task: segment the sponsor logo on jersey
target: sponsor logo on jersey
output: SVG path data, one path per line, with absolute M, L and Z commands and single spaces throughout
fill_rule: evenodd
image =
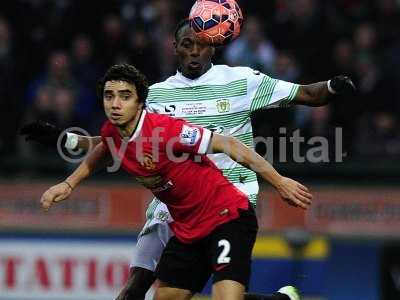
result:
M 219 113 L 225 113 L 230 111 L 230 103 L 228 99 L 224 99 L 222 100 L 218 100 L 216 106 L 217 104 L 217 109 Z
M 170 105 L 165 105 L 164 109 L 165 113 L 171 115 L 169 116 L 174 116 L 175 114 L 176 109 L 176 105 L 172 105 L 174 104 Z
M 199 128 L 187 126 L 188 125 L 183 125 L 182 130 L 180 136 L 180 143 L 185 145 L 189 145 L 192 146 L 196 144 L 200 138 L 200 132 Z
M 206 113 L 207 111 L 207 107 L 204 103 L 200 102 L 190 102 L 192 103 L 187 103 L 180 105 L 179 110 L 181 116 L 193 116 L 202 115 Z

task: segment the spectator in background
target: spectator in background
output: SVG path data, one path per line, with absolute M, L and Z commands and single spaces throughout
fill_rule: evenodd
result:
M 364 23 L 356 27 L 354 35 L 354 40 L 356 55 L 359 56 L 374 56 L 376 53 L 377 35 L 376 28 L 370 23 Z
M 104 63 L 107 67 L 115 63 L 115 58 L 121 56 L 126 46 L 125 33 L 121 18 L 117 15 L 113 14 L 109 14 L 102 19 L 101 31 L 101 35 L 99 37 L 99 48 L 101 52 L 101 56 Z
M 329 43 L 327 41 L 328 37 L 323 29 L 324 25 L 323 11 L 321 8 L 323 2 L 314 0 L 278 0 L 276 4 L 277 13 L 271 26 L 270 35 L 276 46 L 280 49 L 286 49 L 291 51 L 296 58 L 302 70 L 302 74 L 306 81 L 313 81 L 318 78 L 327 76 L 321 67 L 326 61 L 326 47 Z
M 78 117 L 75 114 L 76 95 L 73 90 L 65 87 L 56 87 L 43 85 L 37 91 L 33 104 L 27 112 L 26 116 L 27 122 L 30 122 L 39 119 L 47 121 L 56 124 L 61 128 L 71 126 L 71 124 L 81 124 Z
M 171 34 L 174 30 L 176 23 L 176 19 L 174 15 L 174 11 L 176 3 L 172 1 L 156 0 L 147 1 L 142 10 L 142 16 L 145 23 L 146 24 L 152 27 L 152 29 L 150 32 L 150 36 L 156 41 L 161 41 L 166 35 Z
M 75 113 L 76 96 L 73 90 L 66 87 L 59 87 L 48 85 L 43 85 L 38 88 L 32 104 L 26 113 L 23 122 L 31 122 L 40 119 L 55 124 L 61 128 L 66 128 L 72 126 L 82 126 L 82 123 Z M 49 149 L 45 149 L 39 145 L 31 144 L 27 144 L 20 140 L 20 153 L 25 158 L 29 158 L 36 163 L 38 168 L 46 167 L 46 160 L 44 161 L 37 159 L 45 154 L 46 158 L 55 161 L 59 160 L 58 154 L 53 151 L 49 151 Z M 64 162 L 62 162 L 63 167 L 68 165 Z
M 37 103 L 38 97 L 42 98 L 42 91 L 46 89 L 51 97 L 50 115 L 48 120 L 53 122 L 59 126 L 68 126 L 71 124 L 82 126 L 90 125 L 91 121 L 83 118 L 91 114 L 90 110 L 94 103 L 87 103 L 88 99 L 86 98 L 87 94 L 85 89 L 82 89 L 80 84 L 72 72 L 72 68 L 68 54 L 63 51 L 55 51 L 50 55 L 47 68 L 45 72 L 32 81 L 28 89 L 26 107 L 28 114 L 33 111 L 38 111 L 41 116 L 43 111 L 47 113 L 47 110 Z M 58 111 L 56 104 L 57 100 L 55 98 L 66 91 L 70 91 L 69 102 L 75 104 L 67 110 Z M 89 124 L 84 124 L 78 120 L 85 120 Z M 94 86 L 84 88 L 95 90 Z M 59 120 L 64 125 L 58 124 Z M 67 121 L 72 121 L 69 125 Z M 45 108 L 49 107 L 46 104 Z M 71 108 L 73 112 L 69 111 Z
M 400 126 L 398 117 L 395 114 L 387 112 L 382 112 L 373 114 L 369 113 L 360 118 L 358 124 L 358 133 L 355 142 L 356 150 L 358 155 L 374 156 L 378 158 L 383 156 L 387 157 L 398 156 L 400 155 L 400 137 L 399 130 Z
M 343 144 L 346 151 L 351 150 L 354 140 L 356 116 L 360 115 L 360 99 L 357 92 L 357 96 L 348 97 L 344 97 L 342 101 L 333 103 L 330 107 L 331 111 L 332 126 L 343 128 L 342 132 L 343 134 Z M 355 75 L 355 69 L 354 65 L 355 57 L 355 52 L 352 40 L 346 38 L 342 38 L 337 41 L 331 52 L 331 60 L 330 74 L 336 74 L 337 71 L 348 75 L 353 78 L 357 78 Z
M 279 51 L 277 54 L 274 65 L 273 64 L 271 75 L 272 73 L 272 77 L 278 78 L 285 81 L 292 82 L 297 82 L 301 74 L 298 64 L 294 57 L 287 51 Z
M 161 67 L 161 77 L 162 79 L 166 79 L 168 77 L 172 74 L 176 72 L 176 65 L 177 61 L 175 52 L 174 43 L 174 37 L 172 33 L 170 33 L 163 37 L 159 46 L 160 47 L 159 56 L 158 56 L 161 62 L 162 62 Z
M 77 99 L 76 114 L 82 119 L 90 118 L 95 115 L 100 111 L 102 111 L 101 106 L 97 104 L 97 96 L 95 90 L 96 80 L 103 69 L 95 59 L 93 53 L 94 49 L 93 41 L 86 35 L 81 33 L 76 35 L 72 43 L 72 47 L 71 51 L 72 55 L 71 63 L 71 67 L 74 78 L 79 82 L 79 92 L 77 95 Z M 88 129 L 90 129 L 89 125 Z
M 82 33 L 78 33 L 74 38 L 72 42 L 71 57 L 71 62 L 73 74 L 78 81 L 86 85 L 92 86 L 96 83 L 96 79 L 103 69 L 95 59 L 94 54 L 94 47 L 92 39 L 87 35 Z
M 393 99 L 395 112 L 400 115 L 400 71 L 400 32 L 398 42 L 387 51 L 385 68 L 384 70 L 386 75 L 389 75 L 384 78 L 390 83 L 393 88 L 394 95 Z
M 160 77 L 160 69 L 161 65 L 160 60 L 158 56 L 158 49 L 154 47 L 154 41 L 150 38 L 148 33 L 142 28 L 135 28 L 130 32 L 128 39 L 128 47 L 125 54 L 126 62 L 130 63 L 139 69 L 142 70 L 151 83 L 156 82 Z
M 345 73 L 350 75 L 354 73 L 354 47 L 350 39 L 341 39 L 333 46 L 332 59 L 332 68 L 331 73 L 334 74 L 337 72 Z
M 158 54 L 154 57 L 160 62 L 159 78 L 154 81 L 162 80 L 168 77 L 176 71 L 176 59 L 173 44 L 174 39 L 173 34 L 176 24 L 176 18 L 174 13 L 179 5 L 175 2 L 160 0 L 147 1 L 142 8 L 141 14 L 145 24 L 151 28 L 148 32 L 148 38 L 153 41 L 152 46 Z M 146 75 L 150 75 L 145 73 Z
M 379 42 L 386 46 L 390 46 L 399 36 L 400 16 L 400 2 L 396 0 L 381 0 L 377 1 L 374 1 L 373 5 L 376 7 L 374 11 L 376 14 L 376 27 L 379 32 L 380 36 Z
M 358 83 L 359 93 L 363 100 L 363 111 L 382 111 L 391 110 L 392 102 L 392 93 L 388 91 L 388 86 L 382 82 L 382 73 L 380 67 L 380 63 L 377 56 L 378 50 L 376 46 L 377 40 L 377 35 L 376 28 L 370 23 L 364 23 L 356 27 L 354 34 L 355 56 L 354 67 L 355 65 L 355 73 Z
M 15 130 L 17 126 L 16 122 L 17 118 L 16 114 L 18 109 L 18 102 L 20 95 L 19 87 L 17 84 L 17 61 L 15 55 L 15 51 L 13 43 L 12 30 L 8 20 L 0 16 L 0 112 L 6 112 L 0 119 L 0 153 L 11 152 L 14 145 Z
M 49 86 L 55 88 L 69 88 L 74 90 L 77 89 L 77 82 L 73 75 L 71 71 L 70 60 L 68 55 L 65 51 L 59 50 L 51 53 L 49 57 L 48 62 L 47 69 L 41 74 L 34 79 L 30 84 L 28 88 L 27 95 L 27 101 L 29 105 L 33 100 L 41 86 Z
M 225 54 L 225 58 L 228 64 L 232 66 L 245 65 L 261 71 L 270 75 L 276 58 L 276 51 L 274 45 L 266 38 L 266 34 L 263 32 L 260 21 L 256 16 L 248 16 L 246 20 L 242 34 L 238 39 L 227 47 Z

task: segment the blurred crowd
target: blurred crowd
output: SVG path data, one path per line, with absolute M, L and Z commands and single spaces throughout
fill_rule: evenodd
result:
M 352 77 L 358 88 L 357 96 L 339 99 L 330 106 L 314 109 L 299 107 L 290 109 L 258 112 L 253 117 L 256 135 L 276 135 L 278 127 L 300 128 L 304 135 L 332 137 L 335 126 L 343 127 L 344 147 L 354 158 L 363 157 L 385 158 L 400 155 L 400 0 L 297 0 L 243 1 L 239 2 L 245 15 L 245 24 L 240 38 L 223 49 L 218 49 L 215 63 L 250 66 L 276 78 L 303 84 L 325 80 L 339 74 L 346 74 Z M 17 132 L 21 125 L 40 118 L 56 124 L 60 127 L 81 126 L 96 135 L 104 119 L 100 102 L 95 93 L 96 81 L 110 65 L 119 62 L 129 62 L 143 71 L 152 83 L 165 79 L 177 72 L 173 46 L 173 32 L 178 21 L 187 16 L 193 1 L 138 0 L 92 1 L 64 0 L 16 0 L 3 3 L 0 13 L 0 105 L 2 114 L 0 128 L 0 151 L 2 159 L 35 155 L 32 149 L 18 137 Z M 37 155 L 42 155 L 43 148 L 39 148 Z

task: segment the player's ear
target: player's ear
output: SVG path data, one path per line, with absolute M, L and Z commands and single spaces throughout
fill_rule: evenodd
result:
M 215 47 L 211 47 L 211 56 L 212 58 L 215 54 Z
M 177 47 L 178 45 L 176 41 L 173 41 L 174 50 L 174 54 L 177 55 Z

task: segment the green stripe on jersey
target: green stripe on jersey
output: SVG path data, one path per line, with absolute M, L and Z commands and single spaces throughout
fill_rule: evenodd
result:
M 249 119 L 249 111 L 235 112 L 237 113 L 226 114 L 207 116 L 185 116 L 184 119 L 190 122 L 204 127 L 210 124 L 215 124 L 223 126 L 226 128 L 230 128 L 238 126 L 247 123 L 247 119 Z
M 208 85 L 189 87 L 169 89 L 165 88 L 153 88 L 149 90 L 149 94 L 147 99 L 148 103 L 164 103 L 180 101 L 192 101 L 196 102 L 200 101 L 213 100 L 223 98 L 230 98 L 240 96 L 245 96 L 247 93 L 247 79 L 241 79 L 222 85 Z
M 253 133 L 251 131 L 243 134 L 233 135 L 236 138 L 247 146 L 252 147 L 253 147 L 254 143 L 253 137 Z
M 258 195 L 259 194 L 252 194 L 248 195 L 249 200 L 253 207 L 255 208 L 257 203 Z
M 263 107 L 267 106 L 270 102 L 275 88 L 279 80 L 271 78 L 271 77 L 265 75 L 252 101 L 250 109 L 252 111 L 254 111 Z
M 235 167 L 237 168 L 227 169 L 222 169 L 223 175 L 228 178 L 230 182 L 234 183 L 240 183 L 244 184 L 245 183 L 257 181 L 257 178 L 256 173 L 246 168 L 242 167 Z
M 150 220 L 153 219 L 154 215 L 154 213 L 157 207 L 161 201 L 156 198 L 153 198 L 152 202 L 149 205 L 146 211 L 146 219 Z
M 289 106 L 291 101 L 296 97 L 298 90 L 300 86 L 298 84 L 294 84 L 292 88 L 288 97 L 279 104 L 280 107 L 287 107 Z

